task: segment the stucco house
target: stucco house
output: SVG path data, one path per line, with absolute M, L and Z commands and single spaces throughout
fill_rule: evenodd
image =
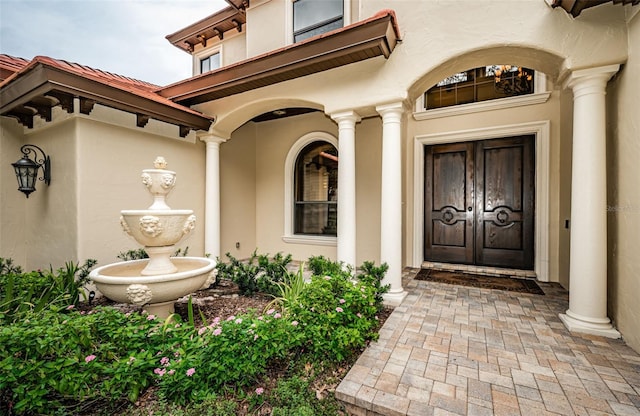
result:
M 388 263 L 389 302 L 399 303 L 405 295 L 401 278 L 402 268 L 455 265 L 481 272 L 508 273 L 559 283 L 569 290 L 570 307 L 561 317 L 569 330 L 622 338 L 640 352 L 640 180 L 640 80 L 640 8 L 637 0 L 416 1 L 352 0 L 226 0 L 229 6 L 167 37 L 168 41 L 193 57 L 193 77 L 165 87 L 46 57 L 27 59 L 0 56 L 0 167 L 0 257 L 10 257 L 28 269 L 94 257 L 103 265 L 115 261 L 118 253 L 136 246 L 118 227 L 119 210 L 146 208 L 150 202 L 137 177 L 160 154 L 178 174 L 178 184 L 167 201 L 172 208 L 193 208 L 199 222 L 194 233 L 183 244 L 195 255 L 245 257 L 253 251 L 291 253 L 296 260 L 319 254 L 356 266 L 367 260 Z M 12 164 L 19 158 L 22 144 L 37 144 L 51 157 L 51 185 L 40 182 L 29 198 L 17 190 Z

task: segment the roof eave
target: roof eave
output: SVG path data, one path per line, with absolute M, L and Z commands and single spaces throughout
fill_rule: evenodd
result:
M 192 105 L 247 91 L 253 89 L 312 74 L 378 56 L 389 57 L 399 40 L 397 26 L 393 13 L 385 13 L 362 23 L 334 31 L 285 48 L 176 83 L 158 90 L 159 94 L 183 105 Z
M 33 107 L 32 102 L 38 97 L 46 97 L 57 92 L 73 97 L 89 100 L 102 105 L 187 128 L 207 131 L 213 120 L 205 116 L 196 114 L 189 109 L 182 110 L 147 98 L 125 90 L 65 71 L 39 63 L 9 82 L 5 82 L 0 89 L 0 115 L 10 116 L 18 109 L 25 107 Z M 37 112 L 32 115 L 40 114 Z

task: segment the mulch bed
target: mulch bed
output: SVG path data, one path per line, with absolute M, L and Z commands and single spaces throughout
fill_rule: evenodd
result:
M 494 289 L 541 295 L 545 294 L 544 292 L 533 279 L 518 278 L 505 276 L 501 277 L 488 276 L 456 271 L 452 272 L 448 271 L 429 269 L 422 269 L 415 277 L 416 280 L 430 281 L 442 283 L 489 289 Z

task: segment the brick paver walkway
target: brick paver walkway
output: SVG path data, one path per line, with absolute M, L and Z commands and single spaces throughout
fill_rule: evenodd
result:
M 480 415 L 640 415 L 640 356 L 620 340 L 569 333 L 557 316 L 568 308 L 568 293 L 557 284 L 541 283 L 545 296 L 466 287 L 415 280 L 411 278 L 417 270 L 407 271 L 405 287 L 409 294 L 400 306 L 396 308 L 380 331 L 380 339 L 367 348 L 336 390 L 336 396 L 346 404 L 349 412 L 354 415 Z

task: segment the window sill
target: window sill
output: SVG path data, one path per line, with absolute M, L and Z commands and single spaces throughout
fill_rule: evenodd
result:
M 414 119 L 420 121 L 459 115 L 483 112 L 515 107 L 531 105 L 544 103 L 549 99 L 551 92 L 545 92 L 541 93 L 537 93 L 521 96 L 498 99 L 475 103 L 465 104 L 442 108 L 413 112 Z
M 324 246 L 337 246 L 337 237 L 309 236 L 311 235 L 286 235 L 281 238 L 285 243 L 296 244 L 317 245 Z

